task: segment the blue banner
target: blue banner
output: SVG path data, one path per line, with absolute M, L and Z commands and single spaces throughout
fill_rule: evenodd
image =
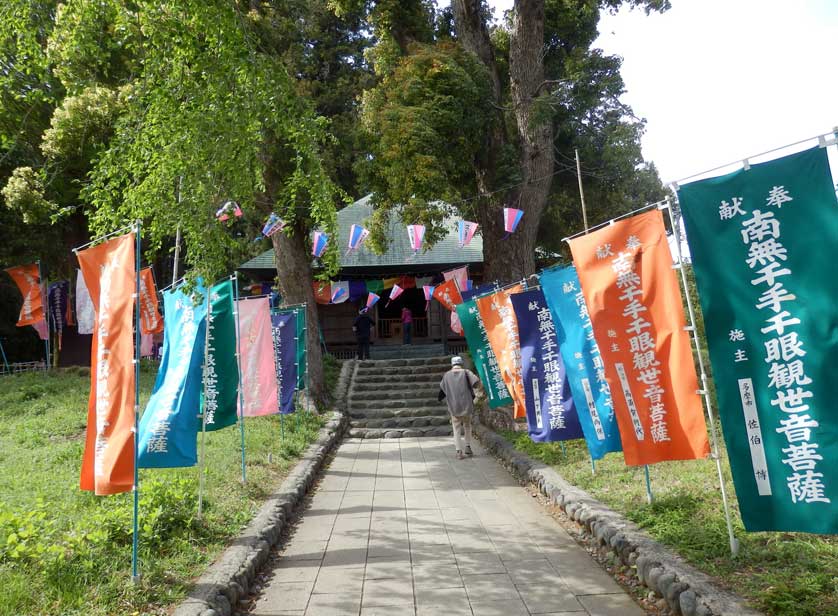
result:
M 277 379 L 279 395 L 279 413 L 288 414 L 295 412 L 294 395 L 297 383 L 297 366 L 296 362 L 297 340 L 296 314 L 292 312 L 271 315 L 271 321 Z
M 69 281 L 59 281 L 49 285 L 48 292 L 48 298 L 49 320 L 52 331 L 61 333 L 66 325 L 66 316 L 69 288 Z
M 499 287 L 498 283 L 488 283 L 466 290 L 461 290 L 460 293 L 464 302 L 479 296 L 494 292 Z
M 575 403 L 590 454 L 593 459 L 601 459 L 607 452 L 622 451 L 619 431 L 609 388 L 605 376 L 604 365 L 596 342 L 584 298 L 575 268 L 570 266 L 545 270 L 540 275 L 542 289 L 556 325 L 556 332 Z
M 202 386 L 202 369 L 205 341 L 206 313 L 206 301 L 199 301 L 193 305 L 192 298 L 186 295 L 179 289 L 163 292 L 165 322 L 163 354 L 154 389 L 141 420 L 139 431 L 139 468 L 166 468 L 192 466 L 197 463 L 197 434 L 201 427 L 199 415 Z
M 524 386 L 527 421 L 530 438 L 537 442 L 551 442 L 582 438 L 583 434 L 560 352 L 553 318 L 541 290 L 533 290 L 509 296 L 517 319 L 521 349 L 522 382 Z

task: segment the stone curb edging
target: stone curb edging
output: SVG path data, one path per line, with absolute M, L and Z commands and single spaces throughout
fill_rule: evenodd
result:
M 276 545 L 294 510 L 311 487 L 327 455 L 342 438 L 348 424 L 348 415 L 336 410 L 324 427 L 320 430 L 317 440 L 311 444 L 276 492 L 270 496 L 248 526 L 196 582 L 188 597 L 173 611 L 173 616 L 230 616 L 239 600 L 246 597 L 258 571 L 267 561 L 272 548 Z M 344 364 L 340 378 L 351 367 Z
M 589 539 L 600 546 L 607 546 L 625 565 L 634 568 L 634 575 L 647 587 L 665 599 L 673 614 L 687 616 L 760 616 L 761 613 L 745 606 L 744 600 L 716 586 L 710 577 L 687 564 L 682 558 L 651 538 L 634 524 L 595 499 L 583 490 L 570 484 L 548 465 L 538 462 L 518 451 L 504 438 L 485 426 L 477 424 L 474 432 L 487 450 L 495 456 L 520 479 L 531 482 L 546 496 L 582 527 Z

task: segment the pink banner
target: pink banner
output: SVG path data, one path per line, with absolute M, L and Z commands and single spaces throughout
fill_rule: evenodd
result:
M 468 266 L 464 266 L 453 270 L 443 272 L 443 276 L 446 281 L 451 280 L 455 280 L 459 291 L 461 292 L 468 289 Z
M 250 299 L 244 299 L 237 302 L 239 320 L 240 346 L 239 350 L 241 366 L 244 412 L 244 417 L 252 417 L 278 413 L 278 396 L 270 316 L 269 298 L 265 297 Z

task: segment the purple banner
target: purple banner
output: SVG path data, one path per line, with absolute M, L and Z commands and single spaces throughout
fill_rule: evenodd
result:
M 528 429 L 532 440 L 538 442 L 551 442 L 582 438 L 583 434 L 559 349 L 555 326 L 542 290 L 532 290 L 510 296 L 518 325 L 521 350 L 521 361 Z
M 69 281 L 58 281 L 49 285 L 48 292 L 48 298 L 49 320 L 52 330 L 61 333 L 66 325 L 66 314 L 69 290 Z
M 283 414 L 289 414 L 294 412 L 294 394 L 297 382 L 296 347 L 296 313 L 273 314 L 271 318 L 276 371 L 279 396 L 279 412 Z

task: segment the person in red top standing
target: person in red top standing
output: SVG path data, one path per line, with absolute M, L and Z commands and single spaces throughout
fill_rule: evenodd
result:
M 401 316 L 401 320 L 403 328 L 403 344 L 408 345 L 412 344 L 412 324 L 413 320 L 412 311 L 406 306 L 402 308 Z

